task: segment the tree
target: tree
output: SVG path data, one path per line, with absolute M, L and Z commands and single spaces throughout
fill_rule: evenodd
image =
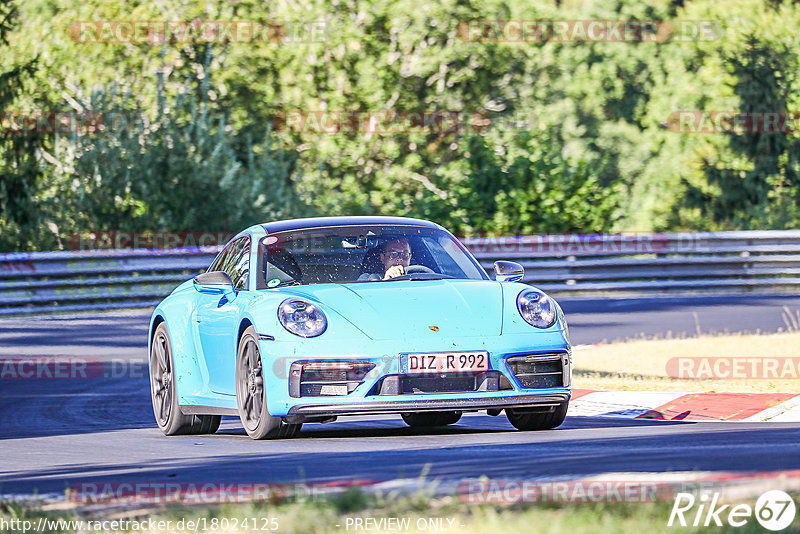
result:
M 562 154 L 562 143 L 552 131 L 541 130 L 517 135 L 497 133 L 471 136 L 463 166 L 449 190 L 451 195 L 451 204 L 448 214 L 441 215 L 450 227 L 461 234 L 525 235 L 547 233 L 590 233 L 610 231 L 619 217 L 621 186 L 604 186 L 591 171 L 599 165 L 584 161 L 571 161 Z
M 752 228 L 771 227 L 775 224 L 791 226 L 798 224 L 800 200 L 800 141 L 794 128 L 794 121 L 789 118 L 789 124 L 782 124 L 780 120 L 772 126 L 765 124 L 766 117 L 777 112 L 791 118 L 790 100 L 794 74 L 800 66 L 795 61 L 795 53 L 782 44 L 761 42 L 751 34 L 744 50 L 728 59 L 737 80 L 734 90 L 741 102 L 740 111 L 748 119 L 742 132 L 733 127 L 729 137 L 729 151 L 721 161 L 704 162 L 705 173 L 710 184 L 716 186 L 717 194 L 704 194 L 696 188 L 689 188 L 688 201 L 702 208 L 702 212 L 713 222 L 736 228 Z
M 33 246 L 56 242 L 45 230 L 39 195 L 44 175 L 38 154 L 39 148 L 50 134 L 23 124 L 24 130 L 19 127 L 22 118 L 32 118 L 35 114 L 30 110 L 14 110 L 14 105 L 26 88 L 25 83 L 35 72 L 38 66 L 35 58 L 29 60 L 4 62 L 5 70 L 0 70 L 0 251 L 24 250 Z M 13 0 L 0 0 L 0 57 L 11 58 L 9 41 L 9 35 L 18 22 L 18 10 Z
M 800 100 L 798 40 L 795 29 L 800 22 L 800 10 L 796 4 L 750 1 L 736 7 L 738 11 L 730 14 L 729 38 L 709 49 L 699 58 L 708 66 L 704 78 L 717 77 L 721 83 L 705 92 L 705 110 L 730 110 L 736 112 L 729 122 L 727 133 L 696 137 L 694 165 L 698 172 L 687 174 L 685 179 L 686 191 L 682 202 L 683 210 L 676 213 L 676 223 L 704 229 L 771 229 L 794 228 L 800 225 L 800 135 L 798 131 L 797 111 Z M 769 116 L 783 115 L 789 120 L 770 123 Z
M 265 221 L 304 215 L 309 212 L 293 192 L 294 156 L 274 147 L 268 127 L 238 135 L 208 98 L 211 54 L 209 50 L 205 63 L 205 70 L 187 82 L 185 92 L 172 96 L 167 94 L 162 76 L 156 78 L 157 108 L 154 113 L 130 95 L 113 88 L 96 92 L 85 107 L 99 117 L 97 130 L 73 136 L 72 145 L 62 153 L 67 161 L 60 181 L 66 197 L 73 199 L 71 211 L 77 214 L 76 227 L 79 231 L 237 231 L 246 226 Z

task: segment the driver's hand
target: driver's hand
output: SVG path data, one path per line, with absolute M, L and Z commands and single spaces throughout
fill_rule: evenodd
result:
M 394 278 L 403 275 L 405 272 L 403 265 L 396 265 L 389 268 L 384 275 L 383 280 Z

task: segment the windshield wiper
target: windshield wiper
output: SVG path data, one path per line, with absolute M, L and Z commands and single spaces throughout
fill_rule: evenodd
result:
M 289 286 L 300 285 L 302 283 L 296 280 L 288 280 L 283 282 L 273 287 L 276 288 Z
M 452 279 L 457 277 L 448 275 L 435 273 L 413 273 L 401 275 L 397 277 L 380 281 L 389 281 L 412 280 L 431 280 Z

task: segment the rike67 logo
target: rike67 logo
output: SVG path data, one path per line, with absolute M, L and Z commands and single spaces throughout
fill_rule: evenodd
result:
M 796 514 L 796 506 L 791 496 L 780 490 L 771 490 L 762 494 L 757 500 L 753 508 L 748 504 L 719 504 L 720 493 L 715 493 L 711 496 L 705 492 L 698 497 L 690 493 L 677 493 L 675 500 L 668 522 L 668 526 L 690 526 L 697 527 L 722 526 L 739 527 L 744 526 L 755 516 L 756 521 L 764 528 L 773 531 L 780 531 L 790 526 Z

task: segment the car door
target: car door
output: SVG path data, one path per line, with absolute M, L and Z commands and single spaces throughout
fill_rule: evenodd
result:
M 235 367 L 237 342 L 236 335 L 240 315 L 239 304 L 241 300 L 238 293 L 248 289 L 250 250 L 250 236 L 245 236 L 231 243 L 212 267 L 215 270 L 226 272 L 230 277 L 234 285 L 234 291 L 224 295 L 201 294 L 195 317 L 199 340 L 207 372 L 210 389 L 215 393 L 235 395 Z

